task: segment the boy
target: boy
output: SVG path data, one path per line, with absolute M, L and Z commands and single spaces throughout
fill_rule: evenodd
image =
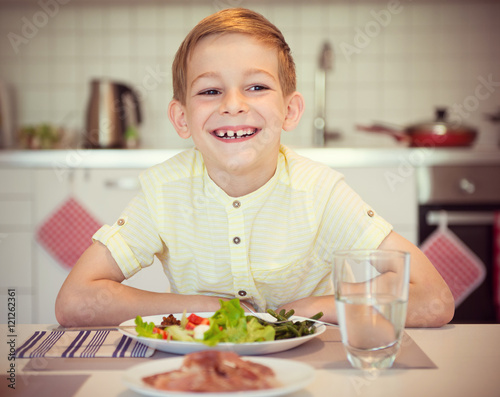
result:
M 418 248 L 398 235 L 346 185 L 340 174 L 329 168 L 299 156 L 279 143 L 281 130 L 289 131 L 297 126 L 304 109 L 303 97 L 295 89 L 295 66 L 289 48 L 279 30 L 261 15 L 245 9 L 227 9 L 205 18 L 188 35 L 178 50 L 173 65 L 174 96 L 168 108 L 169 117 L 180 137 L 193 139 L 195 147 L 145 172 L 141 177 L 142 190 L 113 226 L 103 226 L 94 236 L 94 242 L 75 265 L 61 289 L 56 304 L 57 319 L 64 326 L 116 324 L 139 315 L 216 311 L 219 307 L 219 299 L 241 298 L 259 310 L 293 308 L 297 315 L 310 316 L 322 310 L 326 321 L 337 322 L 328 260 L 333 251 L 340 249 L 375 248 L 409 251 L 412 256 L 407 326 L 441 326 L 452 319 L 454 305 L 450 291 L 436 270 Z M 171 293 L 156 293 L 134 289 L 120 283 L 152 262 L 155 254 L 162 262 L 171 286 Z

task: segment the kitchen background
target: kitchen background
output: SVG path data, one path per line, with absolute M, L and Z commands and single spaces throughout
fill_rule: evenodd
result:
M 183 148 L 192 144 L 178 137 L 167 118 L 166 109 L 172 94 L 170 66 L 175 52 L 185 35 L 201 18 L 222 8 L 236 5 L 251 8 L 264 14 L 282 30 L 290 45 L 297 65 L 298 88 L 306 98 L 307 108 L 300 127 L 296 131 L 284 134 L 283 142 L 300 148 L 313 145 L 314 81 L 322 45 L 327 40 L 333 47 L 333 68 L 327 74 L 327 128 L 341 133 L 341 138 L 328 144 L 338 147 L 389 147 L 398 145 L 392 136 L 356 131 L 355 125 L 383 121 L 403 125 L 433 119 L 435 106 L 446 106 L 454 119 L 478 127 L 481 132 L 475 146 L 486 150 L 497 147 L 498 136 L 494 125 L 486 120 L 484 114 L 498 111 L 500 107 L 499 83 L 500 79 L 500 1 L 413 1 L 409 0 L 373 1 L 253 1 L 249 0 L 165 1 L 107 1 L 101 2 L 77 0 L 0 0 L 0 79 L 9 84 L 14 93 L 17 126 L 48 123 L 64 127 L 79 137 L 85 128 L 85 112 L 90 93 L 90 79 L 108 77 L 132 85 L 141 96 L 144 121 L 140 128 L 141 148 Z M 68 147 L 74 143 L 65 141 L 60 145 Z

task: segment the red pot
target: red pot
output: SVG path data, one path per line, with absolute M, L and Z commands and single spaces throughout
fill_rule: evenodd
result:
M 433 146 L 440 147 L 462 147 L 471 146 L 477 136 L 477 130 L 471 127 L 461 124 L 447 122 L 446 109 L 438 108 L 436 111 L 436 119 L 433 121 L 425 122 L 400 128 L 395 127 L 384 124 L 375 124 L 371 126 L 356 126 L 358 130 L 388 134 L 392 136 L 399 142 L 406 142 L 411 147 L 425 147 Z

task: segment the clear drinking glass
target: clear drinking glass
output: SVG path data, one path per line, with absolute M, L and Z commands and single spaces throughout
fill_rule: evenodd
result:
M 409 289 L 410 254 L 406 252 L 385 250 L 348 250 L 333 252 L 334 266 L 333 272 L 337 315 L 343 343 L 348 359 L 353 367 L 366 370 L 375 370 L 391 367 L 399 350 L 405 323 Z

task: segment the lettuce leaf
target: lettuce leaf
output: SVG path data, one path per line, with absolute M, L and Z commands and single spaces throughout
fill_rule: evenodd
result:
M 264 326 L 254 317 L 249 316 L 246 318 L 251 317 L 247 322 L 247 330 L 248 336 L 246 342 L 262 341 L 271 341 L 275 340 L 275 328 L 270 325 Z
M 210 319 L 210 328 L 205 332 L 203 343 L 209 346 L 213 346 L 221 342 L 232 343 L 244 343 L 260 341 L 274 341 L 275 331 L 272 326 L 266 326 L 262 325 L 253 317 L 248 320 L 243 309 L 241 308 L 239 299 L 236 298 L 229 301 L 220 300 L 221 307 Z
M 155 325 L 153 322 L 148 323 L 144 321 L 143 321 L 141 316 L 137 316 L 135 320 L 136 328 L 135 328 L 138 335 L 139 336 L 158 339 L 162 339 L 161 335 L 153 332 Z

